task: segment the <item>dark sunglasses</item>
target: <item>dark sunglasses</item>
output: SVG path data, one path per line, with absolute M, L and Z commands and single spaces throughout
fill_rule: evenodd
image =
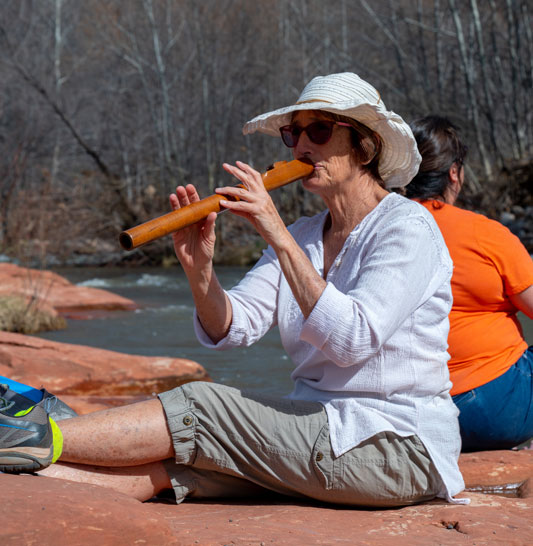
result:
M 310 140 L 315 144 L 322 145 L 327 143 L 331 138 L 334 125 L 352 127 L 349 123 L 325 120 L 319 120 L 311 123 L 304 128 L 294 124 L 287 125 L 280 128 L 281 137 L 285 145 L 290 148 L 294 148 L 298 143 L 301 133 L 305 132 Z

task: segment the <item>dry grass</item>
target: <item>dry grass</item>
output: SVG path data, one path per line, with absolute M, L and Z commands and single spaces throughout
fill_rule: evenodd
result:
M 67 326 L 64 318 L 60 316 L 55 316 L 39 308 L 39 302 L 35 299 L 25 300 L 27 299 L 17 296 L 0 296 L 0 330 L 5 331 L 24 334 L 33 334 L 44 331 L 64 329 Z

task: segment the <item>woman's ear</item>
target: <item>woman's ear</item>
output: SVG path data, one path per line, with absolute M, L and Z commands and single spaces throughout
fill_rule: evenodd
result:
M 369 164 L 374 158 L 376 154 L 376 147 L 374 141 L 369 137 L 363 137 L 360 142 L 360 146 L 364 154 L 364 159 L 361 163 L 365 165 Z
M 450 204 L 454 204 L 462 188 L 464 180 L 464 168 L 462 164 L 454 162 L 449 169 L 448 173 L 450 182 L 445 192 L 445 202 Z
M 449 170 L 449 178 L 452 183 L 457 189 L 457 193 L 460 192 L 464 182 L 464 165 L 460 163 L 454 162 Z
M 459 165 L 455 162 L 450 166 L 449 171 L 449 178 L 453 185 L 454 184 L 460 184 L 462 165 Z

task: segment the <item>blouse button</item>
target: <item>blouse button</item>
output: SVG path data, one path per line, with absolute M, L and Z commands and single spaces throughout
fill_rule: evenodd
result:
M 323 459 L 323 453 L 321 452 L 317 452 L 316 457 L 316 461 L 319 462 Z
M 186 415 L 183 419 L 183 424 L 187 426 L 189 426 L 191 425 L 193 421 L 191 417 L 192 416 Z

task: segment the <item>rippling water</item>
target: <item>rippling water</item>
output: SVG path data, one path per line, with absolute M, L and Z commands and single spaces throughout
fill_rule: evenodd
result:
M 133 300 L 141 307 L 133 312 L 118 311 L 105 313 L 95 313 L 94 319 L 84 320 L 68 319 L 68 329 L 59 331 L 42 333 L 40 337 L 56 341 L 92 346 L 132 354 L 186 358 L 197 361 L 205 367 L 214 381 L 241 388 L 252 388 L 275 394 L 286 395 L 292 388 L 290 377 L 292 365 L 282 348 L 277 329 L 270 331 L 260 342 L 249 348 L 235 349 L 228 351 L 212 351 L 201 346 L 195 336 L 192 324 L 193 303 L 186 278 L 179 267 L 156 269 L 95 268 L 57 269 L 58 273 L 77 284 L 105 289 Z M 246 273 L 246 268 L 218 268 L 217 272 L 224 287 L 229 289 Z
M 196 339 L 192 325 L 193 304 L 187 281 L 179 266 L 167 269 L 159 268 L 144 269 L 96 268 L 62 269 L 57 272 L 77 284 L 105 289 L 134 300 L 140 307 L 137 311 L 97 313 L 94 318 L 87 320 L 68 320 L 68 328 L 62 331 L 42 333 L 40 337 L 57 341 L 92 346 L 132 354 L 187 358 L 202 363 L 214 381 L 242 388 L 252 388 L 275 394 L 287 394 L 291 389 L 290 375 L 292 368 L 292 363 L 283 351 L 277 329 L 270 332 L 258 343 L 249 348 L 226 351 L 214 351 L 203 348 Z M 247 271 L 243 268 L 217 268 L 221 283 L 226 288 L 233 286 Z M 533 321 L 525 319 L 523 322 L 526 340 L 533 345 Z

